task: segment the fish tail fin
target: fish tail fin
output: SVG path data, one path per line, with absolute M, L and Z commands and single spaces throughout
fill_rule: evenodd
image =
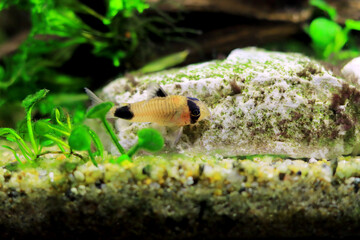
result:
M 94 93 L 89 89 L 88 88 L 84 88 L 86 93 L 91 101 L 91 107 L 94 106 L 95 106 L 103 102 L 105 102 L 101 99 Z M 114 115 L 115 112 L 117 107 L 115 106 L 109 110 L 109 111 L 106 116 L 107 119 L 113 118 L 117 118 Z
M 86 88 L 84 88 L 85 91 L 89 98 L 90 98 L 91 102 L 91 106 L 94 106 L 99 104 L 103 102 L 104 101 L 94 94 L 90 89 Z

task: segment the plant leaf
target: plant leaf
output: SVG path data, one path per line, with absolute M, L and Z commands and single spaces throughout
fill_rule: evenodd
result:
M 45 98 L 45 97 L 49 91 L 50 90 L 44 89 L 43 89 L 31 95 L 28 95 L 22 102 L 22 104 L 26 110 L 26 111 L 30 111 L 28 110 L 33 107 L 33 105 Z
M 12 148 L 8 146 L 4 145 L 1 146 L 7 149 L 11 150 L 14 155 L 14 156 L 18 162 L 22 165 L 23 164 L 19 157 L 18 156 L 15 150 Z
M 114 103 L 110 102 L 103 102 L 89 109 L 87 113 L 87 118 L 98 118 L 102 119 L 106 117 L 106 115 L 110 109 L 114 106 Z
M 352 19 L 348 19 L 345 21 L 345 25 L 348 29 L 353 30 L 355 30 L 360 31 L 360 21 L 356 21 Z
M 140 130 L 139 130 L 137 134 L 139 139 L 138 142 L 139 146 L 144 149 L 153 152 L 158 151 L 162 149 L 164 145 L 164 140 L 160 132 L 154 129 L 149 128 L 145 128 Z
M 75 150 L 81 151 L 86 150 L 90 150 L 91 148 L 91 137 L 86 126 L 82 125 L 73 129 L 70 136 L 68 140 L 70 147 Z
M 156 60 L 145 65 L 145 66 L 138 70 L 138 72 L 145 73 L 155 72 L 169 68 L 179 64 L 183 62 L 186 58 L 190 52 L 187 50 L 183 50 L 185 51 L 178 52 L 164 57 Z
M 317 18 L 311 22 L 308 33 L 312 39 L 315 50 L 323 57 L 327 57 L 334 51 L 336 43 L 336 38 L 338 34 L 342 32 L 342 30 L 341 26 L 334 22 L 328 19 L 324 18 Z M 341 40 L 340 37 L 339 40 Z
M 40 141 L 40 145 L 44 147 L 47 147 L 52 146 L 56 143 L 52 140 L 48 139 L 44 138 L 46 139 L 41 139 Z
M 6 135 L 10 135 L 16 138 L 16 139 L 20 139 L 20 137 L 16 132 L 14 129 L 8 128 L 0 128 L 0 136 L 2 136 L 9 137 Z
M 7 8 L 11 6 L 11 5 L 18 4 L 19 0 L 1 0 L 0 3 L 0 11 Z
M 34 123 L 34 130 L 36 134 L 41 135 L 47 134 L 51 132 L 52 130 L 49 126 L 49 122 L 48 124 L 49 119 L 42 119 L 44 120 L 39 120 Z
M 97 149 L 97 155 L 98 155 L 102 158 L 103 158 L 104 148 L 104 147 L 100 139 L 94 131 L 89 128 L 88 130 Z
M 0 99 L 0 107 L 7 101 L 4 99 Z
M 4 68 L 0 65 L 0 81 L 4 78 L 5 74 L 5 72 Z
M 335 8 L 332 7 L 323 0 L 312 0 L 308 3 L 310 3 L 310 5 L 317 7 L 322 10 L 328 13 L 329 17 L 333 20 L 335 20 L 337 16 L 337 12 Z
M 124 11 L 125 18 L 126 17 L 130 17 L 132 13 L 132 12 L 135 8 L 139 13 L 142 13 L 145 9 L 149 8 L 149 4 L 148 4 L 143 0 L 136 0 L 126 1 L 120 0 L 122 1 L 116 0 L 107 0 L 109 1 L 109 5 L 107 15 L 107 17 L 112 18 L 116 15 L 117 15 L 119 11 Z M 104 24 L 108 24 L 109 22 L 104 20 Z
M 23 153 L 26 158 L 26 154 L 27 155 L 30 157 L 34 157 L 31 151 L 27 146 L 23 139 L 16 133 L 16 131 L 10 128 L 0 128 L 0 136 L 3 136 L 7 138 L 10 138 L 10 141 L 13 140 L 17 143 L 20 149 Z

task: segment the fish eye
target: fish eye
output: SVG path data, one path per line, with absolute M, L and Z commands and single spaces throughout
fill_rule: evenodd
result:
M 195 124 L 198 120 L 200 117 L 200 109 L 198 105 L 192 100 L 188 99 L 187 102 L 188 107 L 190 112 L 190 116 L 191 124 Z
M 200 110 L 198 109 L 194 109 L 191 111 L 191 115 L 195 116 L 199 116 L 200 114 Z

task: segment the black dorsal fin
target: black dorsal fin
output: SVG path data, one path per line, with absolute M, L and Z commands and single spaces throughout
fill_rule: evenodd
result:
M 156 92 L 156 96 L 159 97 L 166 97 L 167 95 L 167 93 L 160 87 L 159 87 Z
M 155 83 L 151 83 L 148 88 L 149 98 L 150 99 L 156 97 L 165 97 L 169 95 L 163 90 L 159 84 Z

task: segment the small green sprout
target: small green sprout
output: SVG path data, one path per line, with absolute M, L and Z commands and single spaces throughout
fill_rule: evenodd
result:
M 71 149 L 78 150 L 87 150 L 93 163 L 97 166 L 97 164 L 94 159 L 94 154 L 103 157 L 104 148 L 99 138 L 96 133 L 84 125 L 79 124 L 74 128 L 70 116 L 63 113 L 57 108 L 54 110 L 52 119 L 44 119 L 33 122 L 32 119 L 32 110 L 35 104 L 44 98 L 48 91 L 44 89 L 32 95 L 29 95 L 23 102 L 26 112 L 26 125 L 20 128 L 20 133 L 24 132 L 27 136 L 23 137 L 13 129 L 9 128 L 0 128 L 0 137 L 5 137 L 8 141 L 16 143 L 22 154 L 28 163 L 34 163 L 36 159 L 40 156 L 51 153 L 62 153 L 68 155 L 72 154 L 81 158 L 82 156 L 71 151 Z M 8 146 L 3 146 L 12 151 L 19 164 L 23 166 L 23 164 L 14 148 Z M 61 151 L 43 151 L 43 147 L 48 147 L 56 144 Z M 90 150 L 92 140 L 96 148 L 96 152 L 92 153 Z M 28 139 L 30 143 L 30 146 L 26 143 L 24 139 Z M 70 145 L 64 140 L 68 139 Z
M 122 155 L 116 159 L 112 160 L 111 162 L 113 163 L 122 164 L 126 162 L 132 162 L 131 158 L 133 157 L 135 153 L 142 149 L 152 152 L 160 151 L 163 148 L 164 144 L 164 140 L 161 134 L 157 130 L 149 128 L 145 128 L 138 131 L 137 136 L 138 134 L 138 141 L 127 153 Z
M 29 138 L 31 143 L 32 149 L 28 146 L 20 135 L 14 130 L 10 128 L 0 128 L 0 136 L 6 137 L 7 141 L 15 142 L 18 146 L 23 155 L 27 161 L 31 161 L 36 159 L 38 157 L 42 147 L 40 143 L 35 138 L 32 120 L 32 110 L 35 104 L 43 99 L 47 94 L 49 90 L 43 89 L 32 95 L 27 96 L 22 103 L 26 111 L 26 125 Z M 8 149 L 12 150 L 16 159 L 20 163 L 22 163 L 16 153 L 15 150 L 7 146 Z
M 114 105 L 114 103 L 110 102 L 103 102 L 91 108 L 87 113 L 87 118 L 95 119 L 97 118 L 101 120 L 105 128 L 116 146 L 121 154 L 125 154 L 125 150 L 124 149 L 120 144 L 116 135 L 113 130 L 111 126 L 106 119 L 107 114 Z
M 16 131 L 10 128 L 1 128 L 0 131 L 0 136 L 1 136 L 5 137 L 8 141 L 13 142 L 15 142 L 18 146 L 24 157 L 29 161 L 30 161 L 35 158 L 35 155 L 27 145 L 23 139 L 16 133 Z M 10 148 L 12 147 L 4 146 L 9 149 L 13 152 L 15 157 L 19 163 L 22 163 L 18 157 L 14 149 Z
M 149 128 L 145 128 L 138 131 L 137 136 L 138 134 L 138 141 L 127 153 L 127 155 L 131 158 L 135 153 L 141 149 L 143 149 L 152 152 L 160 151 L 163 148 L 164 144 L 164 140 L 162 136 L 157 130 Z

